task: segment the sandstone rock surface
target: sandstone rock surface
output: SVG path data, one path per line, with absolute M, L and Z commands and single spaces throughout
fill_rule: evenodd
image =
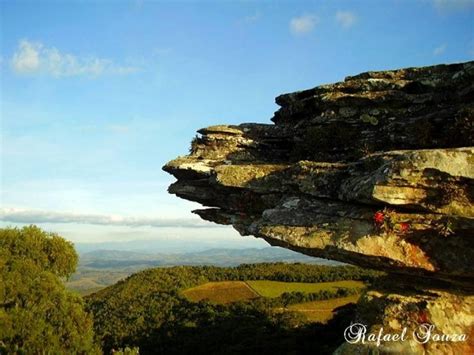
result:
M 471 293 L 474 284 L 474 62 L 365 73 L 347 78 L 342 82 L 280 96 L 275 99 L 281 107 L 272 118 L 273 124 L 220 125 L 201 129 L 191 145 L 191 153 L 167 163 L 163 169 L 176 177 L 177 181 L 169 187 L 169 192 L 183 198 L 201 203 L 207 208 L 193 211 L 204 219 L 218 223 L 231 225 L 243 235 L 252 235 L 264 239 L 268 242 L 314 256 L 327 258 L 430 281 L 431 286 Z M 460 326 L 465 331 L 473 333 L 472 317 L 469 324 Z M 464 313 L 473 312 L 471 297 L 467 309 Z M 433 291 L 436 299 L 450 298 Z

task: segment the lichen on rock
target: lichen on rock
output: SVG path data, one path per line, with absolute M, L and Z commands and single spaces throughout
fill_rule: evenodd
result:
M 194 211 L 206 220 L 234 226 L 242 235 L 253 235 L 269 242 L 313 256 L 328 258 L 385 271 L 392 274 L 405 275 L 448 285 L 448 289 L 459 289 L 472 293 L 474 282 L 474 126 L 474 62 L 365 73 L 347 78 L 342 82 L 279 96 L 275 100 L 281 107 L 272 118 L 273 124 L 218 125 L 199 130 L 188 156 L 175 159 L 164 166 L 164 170 L 174 175 L 178 179 L 168 190 L 177 196 L 200 203 L 207 208 Z M 473 322 L 460 326 L 464 331 L 473 332 Z

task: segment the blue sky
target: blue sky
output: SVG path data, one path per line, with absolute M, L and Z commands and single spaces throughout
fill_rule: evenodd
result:
M 189 211 L 199 206 L 167 194 L 166 188 L 174 179 L 160 170 L 163 164 L 176 156 L 185 154 L 197 129 L 213 124 L 269 121 L 275 109 L 274 96 L 339 80 L 364 71 L 472 60 L 474 56 L 474 0 L 427 0 L 329 1 L 50 1 L 0 1 L 1 48 L 0 53 L 1 117 L 1 225 L 36 223 L 76 241 L 91 241 L 172 238 L 212 240 L 218 244 L 233 243 L 237 246 L 264 246 L 263 242 L 248 238 L 240 238 L 233 230 L 198 221 Z

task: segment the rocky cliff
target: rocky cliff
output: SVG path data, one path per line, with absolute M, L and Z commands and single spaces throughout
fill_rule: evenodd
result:
M 474 301 L 471 295 L 474 287 L 474 143 L 474 62 L 458 64 L 365 73 L 349 77 L 341 82 L 277 97 L 276 102 L 281 107 L 272 118 L 273 124 L 220 125 L 201 129 L 192 142 L 190 155 L 176 159 L 165 165 L 164 170 L 174 175 L 178 180 L 168 188 L 171 194 L 203 204 L 207 208 L 194 211 L 204 219 L 218 223 L 231 225 L 243 235 L 253 235 L 269 242 L 310 255 L 332 259 L 386 271 L 403 287 L 391 292 L 368 293 L 364 300 L 378 310 L 378 316 L 365 320 L 372 328 L 383 325 L 393 327 L 417 320 L 403 309 L 408 304 L 423 314 L 445 332 L 455 331 L 474 334 Z M 441 343 L 449 351 L 471 351 L 472 342 L 449 342 L 412 343 L 410 351 L 436 351 Z M 445 312 L 448 303 L 458 310 L 459 321 L 441 322 Z

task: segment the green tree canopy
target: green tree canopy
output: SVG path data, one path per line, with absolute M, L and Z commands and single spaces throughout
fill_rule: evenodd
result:
M 76 268 L 78 257 L 72 244 L 56 234 L 45 232 L 35 226 L 29 226 L 21 229 L 15 228 L 0 229 L 0 353 L 80 353 L 87 354 L 99 352 L 93 342 L 92 318 L 84 311 L 82 298 L 66 290 L 60 278 L 70 276 Z
M 48 233 L 33 225 L 21 228 L 10 228 L 0 229 L 0 250 L 8 255 L 10 261 L 15 260 L 29 260 L 38 266 L 41 270 L 48 271 L 60 277 L 68 277 L 75 271 L 78 260 L 78 256 L 72 243 L 67 241 L 55 233 Z

